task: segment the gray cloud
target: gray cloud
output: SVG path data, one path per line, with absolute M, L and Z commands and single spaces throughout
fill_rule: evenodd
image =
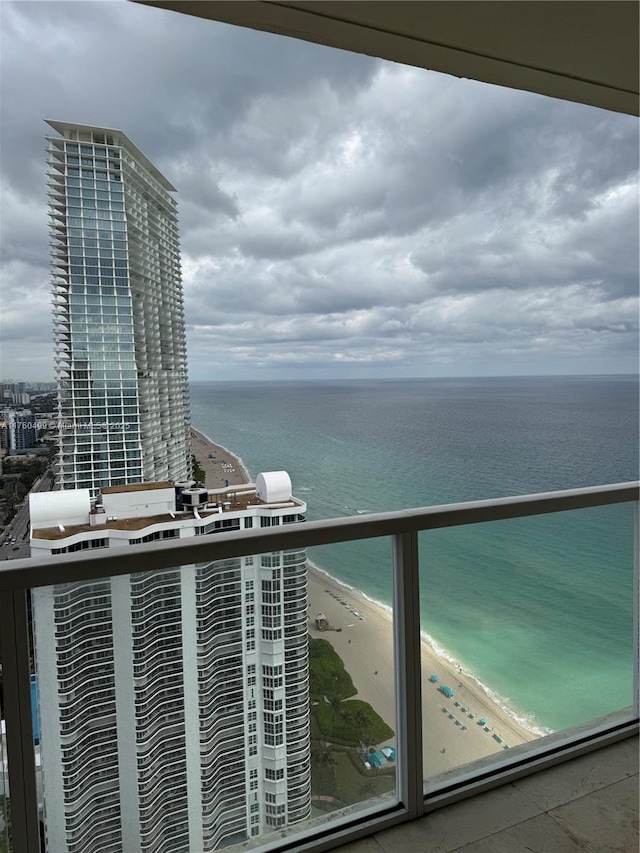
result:
M 2 177 L 3 373 L 36 377 L 52 375 L 47 269 L 44 116 L 121 127 L 178 188 L 191 373 L 194 378 L 336 374 L 418 375 L 424 373 L 624 371 L 637 369 L 638 263 L 638 125 L 634 119 L 544 97 L 447 77 L 351 54 L 121 2 L 34 2 L 2 4 Z

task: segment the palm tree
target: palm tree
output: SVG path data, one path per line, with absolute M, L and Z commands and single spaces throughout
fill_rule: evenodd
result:
M 336 763 L 332 753 L 327 744 L 321 743 L 313 749 L 313 756 L 318 767 L 328 766 Z
M 335 714 L 336 714 L 342 717 L 344 713 L 344 707 L 340 698 L 336 696 L 332 696 L 329 700 L 329 702 Z
M 359 796 L 360 800 L 365 800 L 370 798 L 376 794 L 376 787 L 372 778 L 367 778 L 360 787 L 359 792 Z
M 353 723 L 362 738 L 366 740 L 365 734 L 366 735 L 369 725 L 369 721 L 365 713 L 361 709 L 357 709 L 352 716 Z

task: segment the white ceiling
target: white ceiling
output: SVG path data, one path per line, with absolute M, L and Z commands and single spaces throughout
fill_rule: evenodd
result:
M 535 92 L 634 115 L 639 115 L 639 3 L 634 0 L 412 0 L 357 0 L 333 0 L 296 2 L 263 0 L 234 0 L 228 3 L 211 0 L 133 0 L 187 14 L 266 31 L 464 77 Z

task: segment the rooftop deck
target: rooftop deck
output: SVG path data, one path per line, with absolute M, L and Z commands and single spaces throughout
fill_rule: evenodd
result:
M 161 489 L 174 488 L 170 482 L 164 482 L 152 482 L 134 483 L 116 486 L 101 487 L 101 492 L 104 494 L 111 494 Z
M 191 509 L 178 512 L 157 514 L 149 516 L 113 519 L 105 523 L 93 524 L 65 525 L 63 531 L 57 526 L 32 530 L 32 538 L 56 541 L 78 534 L 89 532 L 98 534 L 108 530 L 139 531 L 156 524 L 168 524 L 195 519 Z M 210 502 L 206 508 L 197 509 L 201 520 L 209 520 L 213 517 L 245 511 L 252 507 L 268 507 L 270 504 L 259 499 L 254 491 L 239 492 L 240 487 L 231 487 L 223 494 L 210 495 Z M 293 497 L 290 501 L 277 503 L 279 507 L 289 506 L 294 510 L 301 504 Z M 102 492 L 114 491 L 133 490 L 145 484 L 136 484 L 135 487 L 110 487 Z M 171 484 L 152 484 L 157 488 L 172 488 Z

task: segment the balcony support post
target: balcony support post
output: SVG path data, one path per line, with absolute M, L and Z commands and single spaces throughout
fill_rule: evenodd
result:
M 393 612 L 396 688 L 396 729 L 398 752 L 398 792 L 400 801 L 408 811 L 409 820 L 416 819 L 424 813 L 422 746 L 421 646 L 420 627 L 419 566 L 417 531 L 395 534 L 393 541 L 393 562 L 394 584 Z
M 0 590 L 0 647 L 1 651 L 10 803 L 13 850 L 23 853 L 40 853 L 39 825 L 31 702 L 29 640 L 27 608 L 27 589 Z
M 639 614 L 640 608 L 640 501 L 634 501 L 633 506 L 634 515 L 633 532 L 634 539 L 633 550 L 633 570 L 634 574 L 633 631 L 634 653 L 633 694 L 633 711 L 636 719 L 640 718 L 640 618 Z

